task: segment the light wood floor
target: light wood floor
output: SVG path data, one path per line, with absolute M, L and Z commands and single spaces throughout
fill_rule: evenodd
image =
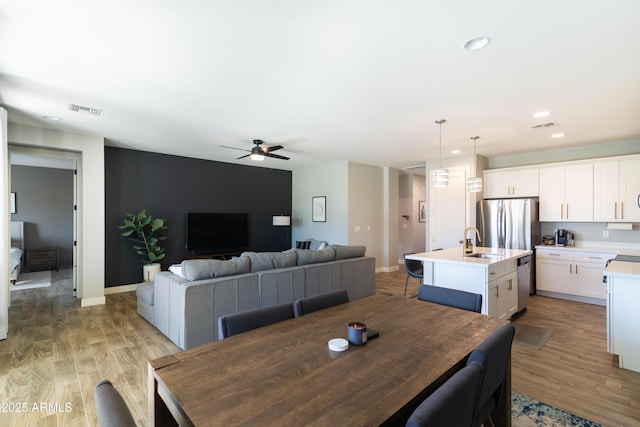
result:
M 122 394 L 140 426 L 146 426 L 146 365 L 148 360 L 179 351 L 177 347 L 136 313 L 136 298 L 133 292 L 106 296 L 106 306 L 80 308 L 78 300 L 71 296 L 71 282 L 68 271 L 53 273 L 59 279 L 52 287 L 11 292 L 11 306 L 9 312 L 9 338 L 0 342 L 0 405 L 0 425 L 75 426 L 97 426 L 92 387 L 103 378 L 111 380 Z M 512 361 L 512 390 L 608 426 L 640 426 L 640 373 L 617 369 L 617 358 L 606 352 L 605 311 L 604 307 L 533 296 L 528 311 L 515 321 L 553 329 L 553 335 L 542 350 L 530 350 L 514 345 Z M 376 274 L 377 293 L 403 294 L 406 274 L 400 272 Z M 410 279 L 408 297 L 418 293 L 417 279 Z M 27 412 L 16 412 L 16 406 L 21 409 L 24 402 Z

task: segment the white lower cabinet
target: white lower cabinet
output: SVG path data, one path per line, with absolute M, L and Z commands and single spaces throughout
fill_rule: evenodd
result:
M 604 301 L 607 297 L 606 292 L 606 286 L 602 281 L 603 273 L 607 260 L 612 258 L 616 255 L 609 253 L 582 252 L 565 249 L 544 249 L 536 249 L 536 289 L 540 291 L 546 291 L 573 296 L 593 298 Z
M 607 346 L 608 352 L 619 355 L 619 367 L 640 372 L 640 340 L 638 339 L 637 302 L 640 298 L 640 276 L 625 276 L 608 276 L 607 328 Z
M 490 282 L 488 288 L 488 313 L 492 316 L 502 319 L 509 319 L 512 315 L 516 313 L 518 306 L 517 279 L 517 274 L 515 271 Z

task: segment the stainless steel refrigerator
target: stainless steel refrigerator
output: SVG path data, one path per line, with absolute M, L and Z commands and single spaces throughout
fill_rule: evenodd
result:
M 482 241 L 478 242 L 478 246 L 498 248 L 534 250 L 535 245 L 541 244 L 541 232 L 538 214 L 539 208 L 538 198 L 528 198 L 526 199 L 500 199 L 479 201 L 476 212 L 476 223 Z M 528 304 L 529 295 L 535 293 L 535 258 L 531 257 L 519 264 L 518 297 L 518 311 L 523 310 Z M 529 277 L 528 281 L 523 278 Z

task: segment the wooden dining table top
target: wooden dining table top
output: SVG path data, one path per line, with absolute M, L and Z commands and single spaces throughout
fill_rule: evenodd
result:
M 150 366 L 150 379 L 156 381 L 158 393 L 174 413 L 179 412 L 183 423 L 199 426 L 218 425 L 363 425 L 393 424 L 406 418 L 410 411 L 463 365 L 470 352 L 505 322 L 480 314 L 398 296 L 374 295 L 254 330 L 151 361 Z M 334 338 L 347 338 L 347 324 L 355 320 L 379 331 L 379 336 L 360 346 L 350 345 L 346 351 L 338 352 L 328 349 L 328 341 Z

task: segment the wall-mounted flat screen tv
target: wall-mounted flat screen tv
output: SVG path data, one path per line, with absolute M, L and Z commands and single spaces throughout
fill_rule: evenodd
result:
M 219 253 L 246 249 L 248 245 L 248 214 L 238 213 L 187 213 L 186 218 L 186 248 L 188 252 L 195 253 Z

